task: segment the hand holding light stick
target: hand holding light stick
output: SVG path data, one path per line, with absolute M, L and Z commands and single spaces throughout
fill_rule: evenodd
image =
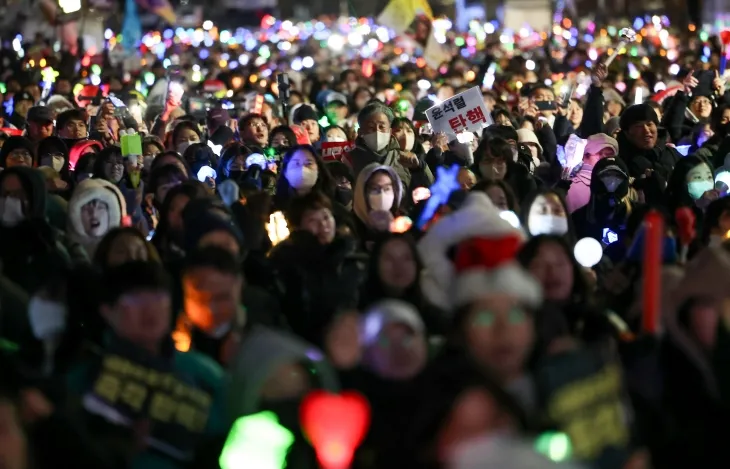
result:
M 629 28 L 624 28 L 619 31 L 619 35 L 620 41 L 614 50 L 612 54 L 608 57 L 604 63 L 607 68 L 618 55 L 621 49 L 625 47 L 630 43 L 635 42 L 636 38 L 636 33 L 633 29 Z

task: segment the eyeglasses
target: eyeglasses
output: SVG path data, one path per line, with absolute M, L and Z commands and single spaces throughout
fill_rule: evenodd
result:
M 32 160 L 32 156 L 28 151 L 24 150 L 14 150 L 9 153 L 8 156 L 9 159 L 30 161 Z

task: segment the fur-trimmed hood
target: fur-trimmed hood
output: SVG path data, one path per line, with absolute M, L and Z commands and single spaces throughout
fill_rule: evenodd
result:
M 395 216 L 400 206 L 403 195 L 404 189 L 402 181 L 395 169 L 390 166 L 373 163 L 368 165 L 359 173 L 353 192 L 353 210 L 355 214 L 364 224 L 368 224 L 370 210 L 369 210 L 366 193 L 366 186 L 368 181 L 376 171 L 381 171 L 387 172 L 394 183 L 394 202 L 390 212 Z
M 87 179 L 78 184 L 74 190 L 68 205 L 67 235 L 73 240 L 84 246 L 90 258 L 93 257 L 96 247 L 103 237 L 91 237 L 87 235 L 84 229 L 81 217 L 81 208 L 90 201 L 97 199 L 107 204 L 109 213 L 109 230 L 123 225 L 123 220 L 126 216 L 126 202 L 121 192 L 114 184 L 102 179 Z

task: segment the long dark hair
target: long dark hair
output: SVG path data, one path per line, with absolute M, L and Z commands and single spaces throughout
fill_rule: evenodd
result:
M 336 185 L 334 180 L 327 169 L 325 164 L 319 155 L 316 149 L 311 145 L 298 145 L 289 149 L 284 155 L 280 164 L 279 172 L 280 176 L 278 180 L 274 200 L 275 205 L 281 208 L 286 206 L 286 202 L 291 196 L 294 191 L 285 176 L 287 167 L 294 154 L 299 151 L 305 151 L 311 153 L 315 160 L 318 170 L 317 180 L 314 186 L 311 190 L 321 192 L 332 199 L 335 193 Z
M 404 241 L 411 251 L 416 264 L 417 274 L 413 283 L 407 287 L 400 299 L 406 300 L 418 307 L 423 300 L 418 272 L 422 270 L 423 264 L 417 251 L 415 242 L 410 235 L 394 233 L 382 237 L 377 240 L 370 255 L 368 270 L 368 279 L 364 286 L 362 299 L 364 303 L 371 303 L 390 296 L 386 293 L 386 288 L 379 276 L 379 267 L 381 255 L 385 246 L 392 241 L 397 240 Z M 369 304 L 362 304 L 366 308 Z

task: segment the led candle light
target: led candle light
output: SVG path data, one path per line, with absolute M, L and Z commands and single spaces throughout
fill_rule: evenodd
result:
M 300 424 L 303 431 L 316 451 L 319 462 L 323 469 L 348 469 L 351 464 L 355 451 L 365 437 L 370 425 L 370 407 L 366 399 L 359 393 L 352 391 L 337 394 L 333 394 L 320 390 L 316 390 L 307 395 L 302 402 L 300 409 Z
M 577 242 L 574 248 L 574 255 L 577 262 L 584 267 L 591 268 L 600 262 L 603 254 L 603 249 L 600 242 L 593 238 L 587 237 L 589 238 L 583 238 Z

